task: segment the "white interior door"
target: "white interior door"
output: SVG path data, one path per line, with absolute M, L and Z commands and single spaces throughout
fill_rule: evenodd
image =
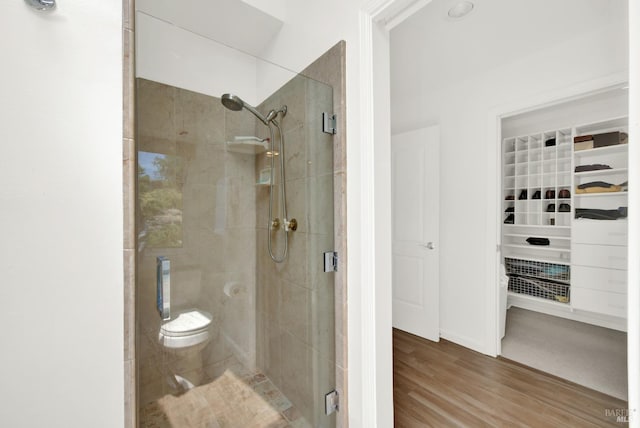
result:
M 439 341 L 439 158 L 439 126 L 434 126 L 393 136 L 391 143 L 392 163 L 391 167 L 392 187 L 392 216 L 393 322 L 394 327 L 434 341 Z

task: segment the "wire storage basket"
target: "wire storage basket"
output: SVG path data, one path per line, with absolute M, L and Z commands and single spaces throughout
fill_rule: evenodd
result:
M 570 266 L 566 265 L 547 262 L 527 260 L 511 258 L 505 258 L 505 266 L 507 274 L 513 274 L 554 281 L 570 281 Z
M 543 280 L 527 276 L 523 276 L 515 274 L 509 275 L 508 290 L 515 293 L 524 294 L 544 299 L 551 300 L 563 303 L 569 303 L 570 299 L 570 285 L 564 283 L 547 280 Z

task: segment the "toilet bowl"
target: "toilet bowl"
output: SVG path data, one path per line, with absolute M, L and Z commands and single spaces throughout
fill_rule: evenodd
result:
M 159 342 L 170 356 L 170 367 L 175 379 L 183 388 L 188 389 L 201 384 L 203 374 L 202 351 L 208 343 L 210 338 L 209 328 L 212 320 L 211 314 L 205 311 L 193 308 L 178 312 L 171 320 L 161 324 L 159 335 Z

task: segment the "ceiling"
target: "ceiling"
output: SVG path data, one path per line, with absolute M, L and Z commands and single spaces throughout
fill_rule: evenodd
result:
M 450 0 L 434 0 L 392 30 L 390 38 L 391 60 L 391 84 L 392 98 L 403 99 L 419 96 L 420 91 L 450 85 L 550 46 L 609 23 L 607 17 L 623 8 L 626 2 L 619 0 L 474 0 L 474 10 L 467 16 L 458 20 L 449 19 L 446 11 L 458 1 Z

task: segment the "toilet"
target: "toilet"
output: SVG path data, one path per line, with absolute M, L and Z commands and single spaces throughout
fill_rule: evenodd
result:
M 171 368 L 176 382 L 184 389 L 190 389 L 201 384 L 203 371 L 202 351 L 208 343 L 210 338 L 209 328 L 212 320 L 211 313 L 198 309 L 192 308 L 175 313 L 174 317 L 161 325 L 159 333 L 159 342 L 171 357 Z

